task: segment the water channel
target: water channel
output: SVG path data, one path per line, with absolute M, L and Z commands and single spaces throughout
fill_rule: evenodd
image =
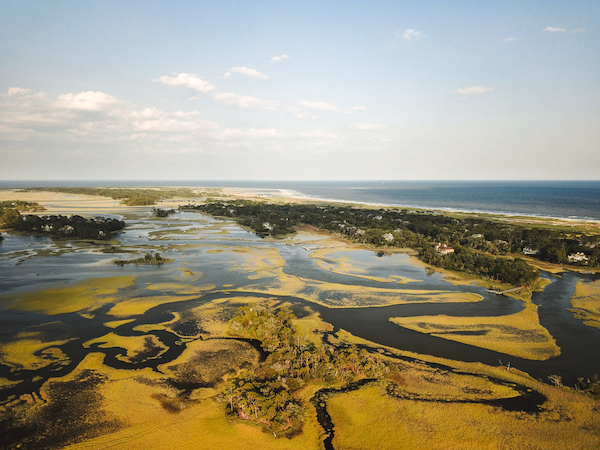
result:
M 415 280 L 406 284 L 390 283 L 323 270 L 311 256 L 311 248 L 301 244 L 291 245 L 286 241 L 266 241 L 230 222 L 224 222 L 195 213 L 181 213 L 162 219 L 153 218 L 149 211 L 125 218 L 129 228 L 118 237 L 117 253 L 102 253 L 100 247 L 34 237 L 7 235 L 0 247 L 0 291 L 4 295 L 0 307 L 0 345 L 10 342 L 20 333 L 33 330 L 42 331 L 54 339 L 70 339 L 59 347 L 68 357 L 68 363 L 35 370 L 26 370 L 0 364 L 0 376 L 8 380 L 24 380 L 21 384 L 1 390 L 1 399 L 37 390 L 46 379 L 67 374 L 90 352 L 104 352 L 106 365 L 119 368 L 157 367 L 176 358 L 186 348 L 175 334 L 162 330 L 143 333 L 135 330 L 135 326 L 164 322 L 174 318 L 172 314 L 227 295 L 276 297 L 303 306 L 309 306 L 337 329 L 344 329 L 359 337 L 394 348 L 463 361 L 477 361 L 495 366 L 501 360 L 545 382 L 550 374 L 560 375 L 567 384 L 573 384 L 578 377 L 587 377 L 600 372 L 600 330 L 584 325 L 567 310 L 578 280 L 595 281 L 599 275 L 572 273 L 555 274 L 543 273 L 552 282 L 543 291 L 534 294 L 533 301 L 538 305 L 540 322 L 552 335 L 561 349 L 561 356 L 545 361 L 531 361 L 409 330 L 389 321 L 389 317 L 400 317 L 443 314 L 451 316 L 498 316 L 516 313 L 523 308 L 522 303 L 507 297 L 490 294 L 478 286 L 452 286 L 438 274 L 428 275 L 405 254 L 378 257 L 366 249 L 342 255 L 374 277 L 400 276 Z M 194 283 L 215 286 L 195 299 L 157 306 L 134 318 L 132 322 L 117 329 L 120 336 L 154 335 L 168 349 L 147 361 L 127 362 L 117 357 L 126 351 L 119 348 L 101 348 L 96 344 L 86 348 L 81 344 L 104 335 L 109 331 L 104 324 L 116 317 L 107 315 L 112 303 L 94 311 L 94 318 L 84 317 L 77 312 L 50 316 L 35 312 L 25 312 L 12 308 L 11 296 L 33 289 L 68 285 L 88 278 L 131 275 L 137 278 L 132 289 L 142 292 L 149 283 L 169 283 L 181 273 L 183 267 L 203 276 Z M 299 298 L 256 293 L 256 286 L 273 280 L 269 276 L 257 282 L 247 264 L 245 249 L 263 250 L 276 248 L 284 262 L 283 273 L 317 282 L 402 290 L 410 289 L 476 293 L 483 297 L 483 301 L 472 303 L 422 303 L 360 308 L 327 308 Z M 140 251 L 157 251 L 174 262 L 161 266 L 117 266 L 111 262 L 116 258 L 128 259 Z M 245 292 L 243 287 L 251 287 L 252 292 Z

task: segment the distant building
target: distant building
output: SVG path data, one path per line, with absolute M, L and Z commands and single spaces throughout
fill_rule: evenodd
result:
M 589 260 L 589 259 L 585 254 L 581 252 L 577 252 L 572 254 L 568 256 L 568 261 L 572 263 L 580 263 L 587 264 Z
M 444 255 L 455 252 L 455 249 L 445 244 L 437 243 L 435 247 L 436 252 L 441 255 Z
M 524 247 L 522 251 L 524 255 L 535 255 L 539 253 L 539 251 L 534 249 L 530 247 Z

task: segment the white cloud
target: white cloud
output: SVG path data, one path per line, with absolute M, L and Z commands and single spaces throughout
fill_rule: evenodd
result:
M 245 131 L 238 129 L 226 129 L 220 133 L 219 137 L 223 139 L 234 138 L 255 138 L 272 137 L 276 137 L 280 135 L 275 128 L 270 128 L 266 129 L 250 129 Z
M 413 29 L 407 29 L 403 31 L 402 37 L 408 40 L 410 40 L 424 36 L 420 33 L 420 32 Z
M 495 89 L 493 88 L 489 88 L 481 86 L 474 86 L 476 87 L 471 87 L 458 89 L 454 92 L 461 95 L 470 96 L 482 94 L 491 91 Z
M 68 109 L 92 111 L 98 111 L 107 109 L 117 105 L 120 101 L 111 95 L 101 92 L 88 91 L 77 94 L 69 93 L 58 96 L 57 106 Z
M 296 106 L 288 106 L 285 108 L 287 112 L 291 114 L 295 117 L 299 119 L 307 118 L 316 119 L 318 117 L 311 113 Z
M 256 78 L 264 79 L 268 79 L 268 76 L 256 70 L 250 68 L 244 67 L 234 67 L 230 69 L 233 73 L 234 72 L 242 74 Z
M 273 57 L 270 61 L 271 63 L 276 62 L 280 62 L 284 60 L 289 58 L 289 56 L 285 54 L 284 55 Z
M 352 114 L 357 112 L 366 110 L 366 108 L 362 106 L 356 106 L 344 111 L 347 114 Z
M 46 144 L 71 142 L 106 143 L 121 141 L 132 142 L 143 139 L 154 145 L 166 145 L 178 134 L 186 136 L 188 140 L 198 135 L 210 138 L 217 127 L 214 123 L 199 118 L 198 111 L 180 111 L 168 113 L 154 107 L 138 109 L 133 105 L 105 93 L 89 91 L 76 94 L 68 93 L 49 100 L 38 94 L 17 95 L 12 102 L 0 101 L 0 126 L 3 141 L 21 141 L 25 139 Z
M 333 105 L 325 102 L 318 102 L 302 101 L 298 101 L 297 105 L 307 109 L 327 111 L 339 111 L 339 109 Z
M 231 76 L 231 73 L 230 72 L 226 72 L 223 76 L 223 78 L 226 78 Z
M 194 119 L 200 115 L 197 111 L 185 112 L 179 111 L 172 113 L 167 113 L 156 108 L 146 108 L 140 111 L 114 111 L 113 114 L 119 118 L 128 131 L 132 129 L 134 133 L 147 132 L 162 133 L 161 140 L 173 141 L 172 133 L 190 133 L 213 130 L 216 128 L 216 124 L 207 121 Z
M 517 38 L 511 37 L 507 37 L 509 38 L 505 38 L 504 41 L 505 42 L 512 42 L 517 40 Z
M 375 130 L 379 130 L 385 128 L 385 125 L 376 123 L 356 123 L 351 125 L 352 128 L 363 131 Z
M 227 93 L 215 93 L 212 97 L 218 100 L 223 100 L 230 104 L 234 104 L 242 108 L 254 107 L 260 109 L 271 110 L 275 110 L 280 107 L 280 103 L 276 101 L 272 101 L 260 99 L 248 96 L 244 96 L 232 93 L 225 92 Z
M 26 95 L 28 94 L 33 90 L 29 89 L 25 89 L 17 87 L 13 87 L 8 89 L 7 94 L 3 94 L 3 96 L 10 97 L 18 95 Z
M 565 32 L 565 29 L 563 28 L 548 27 L 543 30 L 543 31 L 552 32 Z
M 318 130 L 315 131 L 313 131 L 299 134 L 302 137 L 310 138 L 327 139 L 337 139 L 338 137 L 336 134 Z
M 214 90 L 214 86 L 209 82 L 194 74 L 180 73 L 175 77 L 163 76 L 156 80 L 151 80 L 155 82 L 160 82 L 167 85 L 174 86 L 184 86 L 199 92 L 203 94 L 206 94 Z

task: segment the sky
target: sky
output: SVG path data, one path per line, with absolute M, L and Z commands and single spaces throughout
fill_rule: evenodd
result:
M 600 2 L 594 1 L 227 1 L 63 1 L 0 0 L 0 180 L 600 180 Z

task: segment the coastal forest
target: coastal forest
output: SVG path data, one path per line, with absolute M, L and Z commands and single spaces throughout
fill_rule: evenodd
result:
M 243 419 L 260 423 L 268 431 L 281 435 L 292 435 L 301 431 L 305 408 L 294 393 L 307 383 L 322 381 L 328 383 L 350 383 L 362 379 L 386 379 L 396 382 L 402 382 L 402 378 L 396 365 L 355 346 L 340 348 L 318 341 L 312 341 L 297 331 L 293 323 L 296 317 L 288 307 L 284 306 L 276 310 L 267 305 L 254 304 L 239 308 L 238 313 L 230 322 L 228 334 L 258 340 L 266 357 L 258 370 L 240 370 L 235 377 L 229 378 L 221 394 L 228 413 Z
M 495 281 L 516 285 L 528 285 L 539 277 L 540 271 L 523 259 L 526 254 L 538 260 L 551 263 L 596 266 L 600 264 L 600 238 L 595 235 L 575 234 L 569 231 L 536 227 L 528 227 L 477 217 L 458 218 L 436 213 L 384 208 L 378 210 L 346 206 L 309 204 L 276 204 L 237 200 L 225 202 L 211 202 L 201 205 L 184 205 L 181 210 L 196 210 L 215 216 L 235 218 L 242 225 L 250 228 L 261 235 L 279 236 L 294 232 L 299 225 L 306 224 L 341 236 L 349 240 L 383 249 L 388 248 L 410 248 L 417 249 L 423 262 L 445 269 L 468 272 Z M 454 251 L 446 254 L 439 253 L 434 246 L 439 243 L 450 246 Z M 575 261 L 572 255 L 579 255 Z
M 40 204 L 29 202 L 1 202 L 0 207 L 0 227 L 28 234 L 43 235 L 59 238 L 109 240 L 115 233 L 125 229 L 125 222 L 117 219 L 100 217 L 88 219 L 78 215 L 73 215 L 69 217 L 62 215 L 38 215 L 32 214 L 22 215 L 20 212 L 39 211 L 44 209 Z

